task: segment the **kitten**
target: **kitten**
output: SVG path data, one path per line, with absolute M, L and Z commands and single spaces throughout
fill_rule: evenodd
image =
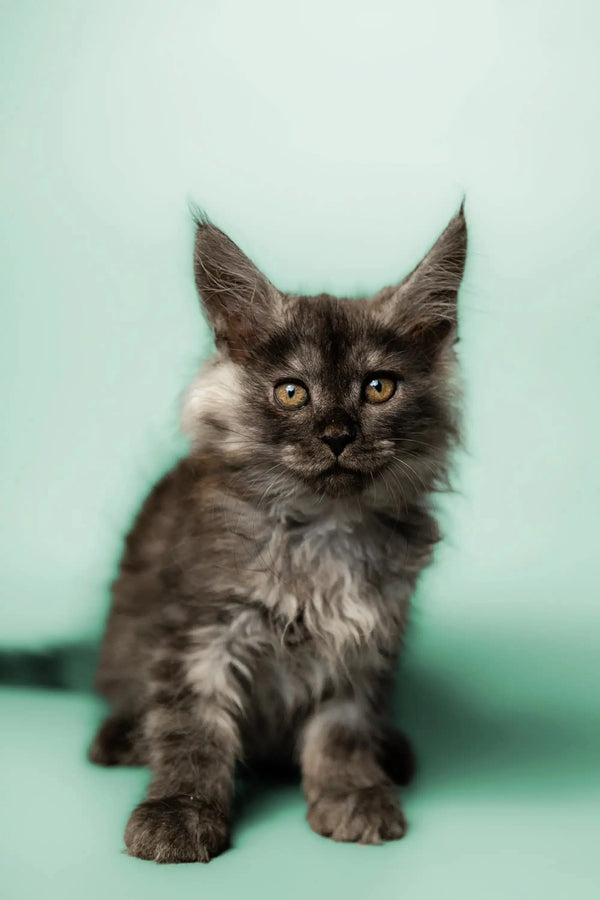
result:
M 132 812 L 124 836 L 130 855 L 160 862 L 208 861 L 228 847 L 235 766 L 240 763 L 299 764 L 311 828 L 336 840 L 374 844 L 403 837 L 406 826 L 393 782 L 402 781 L 410 762 L 409 744 L 386 720 L 388 701 L 411 594 L 439 536 L 429 496 L 446 483 L 448 453 L 457 437 L 455 355 L 457 296 L 466 258 L 466 225 L 462 206 L 428 254 L 401 283 L 362 300 L 280 293 L 227 236 L 203 217 L 198 220 L 194 259 L 196 282 L 218 349 L 189 390 L 181 419 L 192 449 L 152 490 L 127 537 L 95 683 L 113 707 L 90 748 L 90 758 L 98 764 L 144 764 L 153 770 L 147 799 Z

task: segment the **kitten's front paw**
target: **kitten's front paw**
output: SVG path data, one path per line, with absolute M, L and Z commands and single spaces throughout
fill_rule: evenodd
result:
M 307 818 L 312 829 L 319 834 L 337 841 L 356 842 L 363 844 L 377 844 L 402 838 L 407 830 L 406 821 L 396 799 L 393 789 L 384 784 L 370 788 L 357 790 L 341 794 L 328 793 L 324 790 L 309 806 Z
M 196 798 L 178 796 L 145 801 L 137 806 L 131 815 L 125 831 L 125 842 L 129 855 L 159 863 L 208 862 L 229 847 L 229 831 L 225 817 L 209 805 Z

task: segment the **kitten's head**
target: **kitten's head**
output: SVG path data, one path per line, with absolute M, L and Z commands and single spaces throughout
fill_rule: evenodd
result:
M 456 434 L 453 346 L 456 340 L 457 296 L 465 265 L 467 234 L 462 206 L 425 258 L 398 286 L 386 287 L 371 298 L 349 299 L 327 295 L 301 296 L 279 292 L 227 236 L 203 217 L 198 222 L 194 259 L 196 284 L 215 336 L 217 353 L 189 390 L 182 421 L 197 453 L 217 454 L 223 464 L 237 471 L 250 491 L 271 498 L 304 494 L 337 497 L 359 494 L 372 496 L 384 490 L 408 499 L 438 486 L 445 476 L 446 453 Z

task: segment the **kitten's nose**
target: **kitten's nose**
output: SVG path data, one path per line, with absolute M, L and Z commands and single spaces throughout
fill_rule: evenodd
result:
M 325 428 L 322 437 L 322 441 L 328 445 L 336 457 L 340 455 L 346 446 L 354 440 L 356 436 L 356 430 L 353 425 L 337 423 L 332 423 Z

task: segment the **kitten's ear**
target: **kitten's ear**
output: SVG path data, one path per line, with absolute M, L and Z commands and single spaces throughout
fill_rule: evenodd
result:
M 389 325 L 420 346 L 428 356 L 433 357 L 455 336 L 457 321 L 457 295 L 462 279 L 465 265 L 467 248 L 467 228 L 463 203 L 459 211 L 449 223 L 444 231 L 424 258 L 408 276 L 397 286 L 384 289 L 373 298 L 372 307 Z
M 232 358 L 240 360 L 246 356 L 257 336 L 272 326 L 272 321 L 281 311 L 281 295 L 227 235 L 215 226 L 204 216 L 196 216 L 197 228 L 194 253 L 194 266 L 195 282 L 209 321 L 214 331 L 217 346 L 226 347 Z

